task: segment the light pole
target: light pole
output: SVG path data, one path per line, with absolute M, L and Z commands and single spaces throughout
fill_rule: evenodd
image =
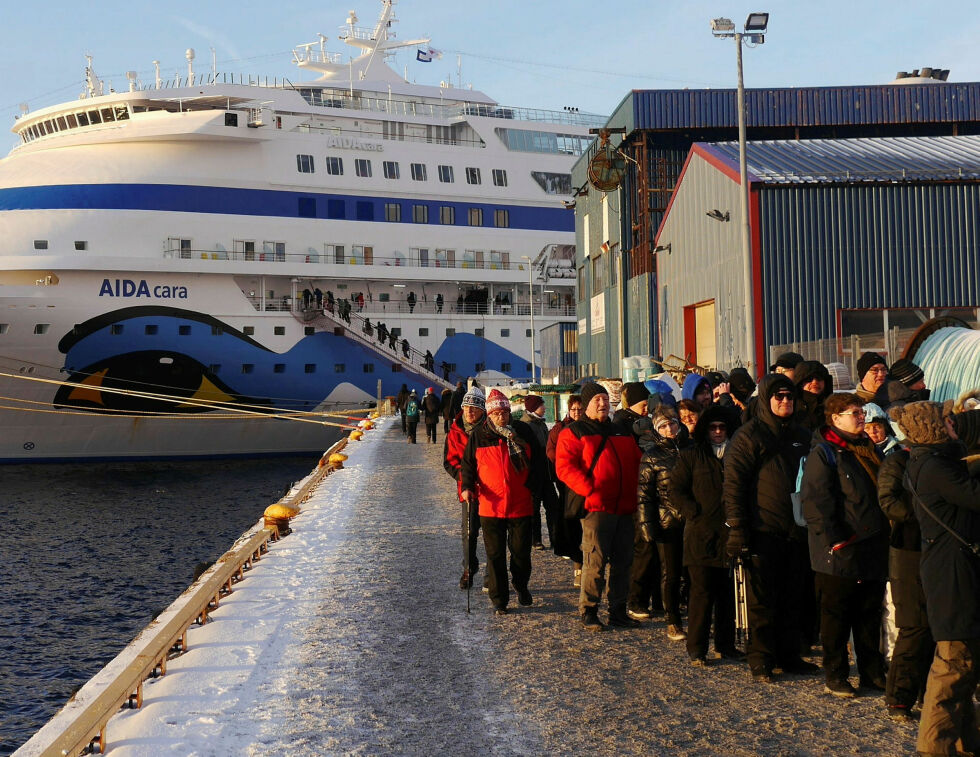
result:
M 745 303 L 746 341 L 746 367 L 751 369 L 756 353 L 754 326 L 754 304 L 752 283 L 753 279 L 749 214 L 749 190 L 747 177 L 746 130 L 742 54 L 743 41 L 759 44 L 764 43 L 769 13 L 750 13 L 745 22 L 743 32 L 736 32 L 734 23 L 729 18 L 719 18 L 711 21 L 712 34 L 717 38 L 734 38 L 737 52 L 737 99 L 738 121 L 739 163 L 741 190 L 741 202 L 743 273 L 743 284 Z M 756 374 L 760 373 L 756 365 Z
M 535 339 L 533 291 L 533 269 L 530 256 L 520 256 L 528 263 L 529 291 L 530 319 L 531 347 L 531 383 L 533 384 L 535 380 L 536 369 L 535 366 L 536 362 L 535 355 Z

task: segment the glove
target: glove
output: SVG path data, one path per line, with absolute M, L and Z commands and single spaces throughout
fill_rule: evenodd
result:
M 733 559 L 737 557 L 747 555 L 749 551 L 748 542 L 748 536 L 744 530 L 740 528 L 732 528 L 729 532 L 726 548 L 726 552 L 729 557 Z

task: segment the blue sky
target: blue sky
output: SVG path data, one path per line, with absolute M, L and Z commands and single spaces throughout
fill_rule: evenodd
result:
M 582 0 L 498 0 L 479 4 L 456 0 L 400 0 L 396 6 L 398 38 L 432 37 L 431 46 L 446 52 L 442 59 L 426 65 L 414 61 L 414 50 L 397 57 L 394 67 L 420 83 L 435 84 L 456 75 L 456 54 L 462 56 L 462 80 L 505 104 L 556 109 L 569 106 L 608 115 L 630 89 L 729 87 L 735 84 L 735 44 L 711 38 L 709 19 L 726 15 L 740 25 L 749 11 L 771 12 L 766 44 L 745 52 L 745 86 L 760 87 L 885 83 L 898 71 L 927 66 L 951 69 L 950 81 L 980 81 L 980 19 L 974 3 L 956 0 L 943 3 L 826 0 L 818 4 L 788 0 L 754 3 L 690 0 L 622 0 L 614 5 Z M 34 3 L 9 3 L 3 13 L 4 41 L 0 48 L 0 121 L 9 126 L 23 101 L 33 109 L 77 97 L 84 79 L 85 52 L 93 54 L 95 71 L 117 89 L 126 88 L 125 71 L 137 70 L 144 81 L 153 81 L 153 59 L 159 59 L 165 79 L 186 71 L 185 48 L 196 49 L 196 71 L 208 71 L 214 46 L 220 71 L 286 77 L 295 82 L 305 79 L 290 63 L 290 49 L 322 32 L 332 38 L 331 52 L 354 51 L 335 39 L 349 9 L 356 9 L 361 27 L 373 25 L 381 6 L 377 0 L 346 0 L 342 3 L 287 0 L 261 6 L 225 0 L 156 2 L 101 0 L 89 5 L 59 0 L 39 0 Z

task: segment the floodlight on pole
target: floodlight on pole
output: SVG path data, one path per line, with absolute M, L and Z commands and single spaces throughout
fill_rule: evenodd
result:
M 747 33 L 765 33 L 768 25 L 769 13 L 750 13 L 748 16 L 744 25 L 744 31 Z

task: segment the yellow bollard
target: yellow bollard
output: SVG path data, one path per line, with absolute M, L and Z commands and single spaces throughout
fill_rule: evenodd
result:
M 355 430 L 350 433 L 349 438 L 352 440 L 356 441 L 361 439 L 363 435 L 363 432 L 359 430 Z
M 267 507 L 264 513 L 264 522 L 266 527 L 273 527 L 277 529 L 280 537 L 284 536 L 290 533 L 289 520 L 299 514 L 300 510 L 281 503 L 276 503 Z
M 330 455 L 329 462 L 335 469 L 339 469 L 343 468 L 343 462 L 347 460 L 348 456 L 344 454 L 338 452 Z

